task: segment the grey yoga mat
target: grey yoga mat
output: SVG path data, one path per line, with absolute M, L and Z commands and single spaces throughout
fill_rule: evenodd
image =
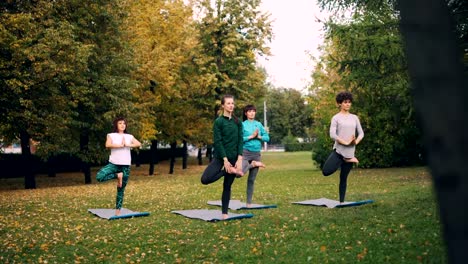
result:
M 176 210 L 171 212 L 177 214 L 190 218 L 195 219 L 199 219 L 210 222 L 222 221 L 222 214 L 220 210 L 197 209 L 196 209 L 194 210 Z M 244 214 L 228 213 L 228 218 L 223 220 L 232 220 L 236 219 L 249 218 L 253 217 L 253 214 Z
M 88 209 L 88 213 L 89 212 L 99 217 L 110 220 L 125 218 L 130 218 L 134 217 L 147 216 L 151 213 L 147 212 L 135 212 L 125 208 L 121 208 L 121 211 L 119 216 L 115 215 L 115 209 L 103 209 L 100 208 L 96 209 Z
M 366 204 L 373 203 L 373 200 L 369 200 L 353 201 L 346 202 L 346 201 L 340 204 L 340 202 L 338 201 L 325 198 L 321 198 L 313 200 L 308 200 L 296 202 L 293 202 L 293 204 L 307 205 L 320 206 L 325 206 L 329 208 L 341 208 L 345 207 L 358 206 Z
M 271 205 L 255 204 L 251 204 L 251 206 L 249 207 L 247 207 L 245 202 L 241 202 L 240 200 L 230 200 L 229 205 L 229 209 L 233 210 L 252 209 L 260 209 L 275 208 L 278 206 L 276 205 Z M 222 204 L 223 203 L 219 200 L 215 200 L 217 201 L 209 201 L 206 203 L 210 205 L 221 206 Z

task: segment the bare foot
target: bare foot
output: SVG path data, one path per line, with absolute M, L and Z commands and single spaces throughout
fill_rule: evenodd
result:
M 235 167 L 231 166 L 225 169 L 227 173 L 232 174 L 236 174 L 237 171 Z
M 251 204 L 250 203 L 246 203 L 246 207 L 249 208 L 251 208 Z
M 122 186 L 123 174 L 124 173 L 120 172 L 118 173 L 117 174 L 117 181 L 118 179 L 117 187 L 121 188 Z
M 351 158 L 346 158 L 345 159 L 344 158 L 345 162 L 354 163 L 359 163 L 358 159 L 355 157 Z
M 116 209 L 115 215 L 118 216 L 120 215 L 120 209 Z
M 225 220 L 229 217 L 228 214 L 222 214 L 222 220 Z
M 237 178 L 239 178 L 243 176 L 244 174 L 241 168 L 238 169 L 237 168 L 235 173 Z
M 252 161 L 251 165 L 253 166 L 251 167 L 260 167 L 264 168 L 266 167 L 262 162 L 258 161 L 254 161 L 256 160 Z
M 230 167 L 226 170 L 229 174 L 234 174 L 239 178 L 243 176 L 244 174 L 242 170 L 243 169 L 238 169 L 232 166 Z

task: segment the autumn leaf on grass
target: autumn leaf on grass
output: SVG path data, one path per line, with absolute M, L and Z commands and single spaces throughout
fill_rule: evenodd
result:
M 367 254 L 368 251 L 367 248 L 364 248 L 362 252 L 357 254 L 357 256 L 358 260 L 362 260 Z

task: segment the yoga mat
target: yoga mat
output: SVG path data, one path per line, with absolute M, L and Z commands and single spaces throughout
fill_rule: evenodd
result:
M 115 213 L 115 209 L 88 209 L 88 213 L 89 212 L 99 217 L 110 220 L 125 218 L 130 218 L 134 217 L 147 216 L 151 213 L 147 212 L 135 212 L 125 208 L 121 208 L 121 212 L 120 215 L 116 216 Z
M 219 210 L 197 209 L 195 210 L 180 210 L 172 211 L 172 213 L 179 214 L 186 217 L 194 219 L 199 219 L 210 222 L 239 219 L 245 218 L 249 218 L 253 217 L 253 214 L 244 214 L 228 213 L 228 218 L 223 220 L 222 218 L 222 214 L 220 210 Z
M 246 207 L 246 203 L 239 200 L 230 200 L 229 205 L 229 209 L 233 210 L 237 210 L 246 209 L 246 210 L 253 209 L 260 209 L 275 208 L 278 206 L 276 205 L 269 205 L 255 204 L 251 204 L 251 207 Z M 218 206 L 222 206 L 222 202 L 219 200 L 215 201 L 208 201 L 207 204 L 212 205 Z
M 340 204 L 339 201 L 329 199 L 325 198 L 321 198 L 319 199 L 302 201 L 298 202 L 293 202 L 293 204 L 309 205 L 320 206 L 325 206 L 329 208 L 341 208 L 345 207 L 358 206 L 366 204 L 373 203 L 373 200 L 352 201 L 348 202 L 345 201 L 344 203 Z

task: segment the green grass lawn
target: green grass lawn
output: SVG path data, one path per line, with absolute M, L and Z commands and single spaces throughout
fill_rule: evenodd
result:
M 151 216 L 110 221 L 101 219 L 87 212 L 87 208 L 113 208 L 115 201 L 115 181 L 96 183 L 93 175 L 93 184 L 84 185 L 84 175 L 76 173 L 59 174 L 54 179 L 43 175 L 36 176 L 37 190 L 23 190 L 23 179 L 0 179 L 0 263 L 355 263 L 446 263 L 445 250 L 441 235 L 438 213 L 430 176 L 425 168 L 353 169 L 349 177 L 346 201 L 373 199 L 374 203 L 361 206 L 336 209 L 291 204 L 291 202 L 321 198 L 338 199 L 338 174 L 326 177 L 313 165 L 310 152 L 291 153 L 263 153 L 263 161 L 268 166 L 257 175 L 254 203 L 277 204 L 278 208 L 259 210 L 241 211 L 255 214 L 253 218 L 213 223 L 190 219 L 171 213 L 172 210 L 195 209 L 220 209 L 206 204 L 207 200 L 221 200 L 222 180 L 204 187 L 200 182 L 200 176 L 206 165 L 199 166 L 191 159 L 188 169 L 182 171 L 179 160 L 174 174 L 169 176 L 167 161 L 157 165 L 157 175 L 147 176 L 148 166 L 132 169 L 123 207 L 136 211 L 149 211 Z M 234 181 L 232 199 L 245 200 L 246 176 Z

